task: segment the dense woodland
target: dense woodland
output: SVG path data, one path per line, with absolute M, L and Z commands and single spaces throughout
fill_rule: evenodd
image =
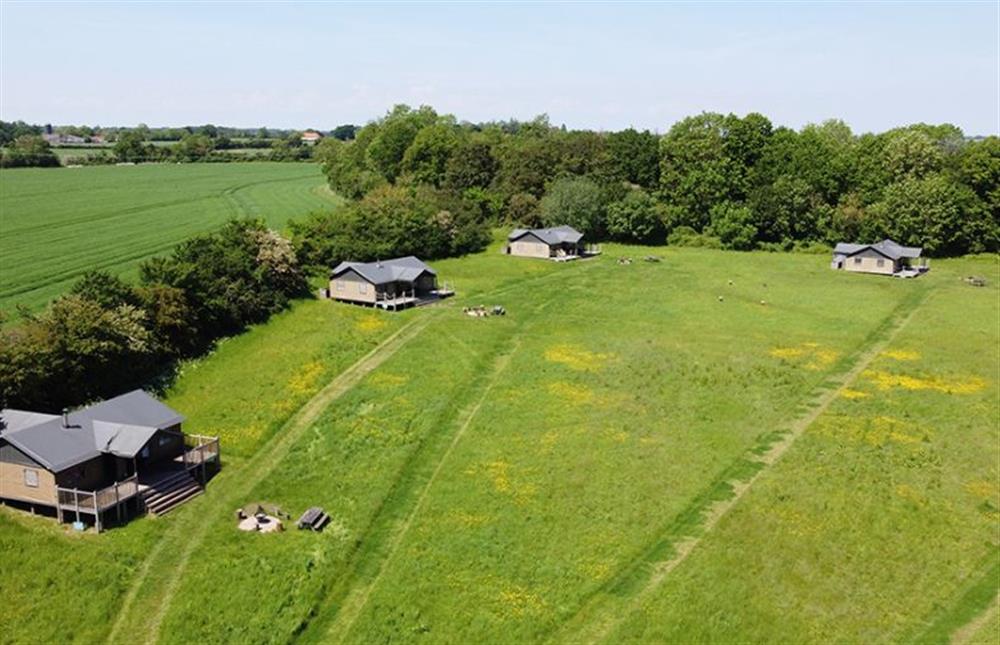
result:
M 741 250 L 827 246 L 841 240 L 872 241 L 889 236 L 906 245 L 923 246 L 929 255 L 953 255 L 997 250 L 1000 215 L 1000 138 L 968 140 L 956 126 L 918 124 L 878 134 L 855 135 L 845 123 L 833 120 L 796 130 L 775 126 L 764 116 L 705 113 L 677 122 L 663 135 L 629 129 L 618 132 L 574 131 L 552 126 L 544 116 L 529 122 L 461 123 L 426 106 L 415 110 L 403 105 L 359 130 L 352 141 L 324 140 L 315 152 L 334 190 L 354 200 L 349 207 L 302 221 L 293 230 L 304 261 L 322 265 L 347 257 L 365 259 L 422 249 L 430 257 L 479 249 L 486 243 L 485 228 L 498 224 L 537 226 L 570 224 L 594 238 L 649 243 L 701 244 Z

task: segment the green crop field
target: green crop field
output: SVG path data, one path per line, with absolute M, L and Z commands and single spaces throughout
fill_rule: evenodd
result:
M 913 281 L 832 272 L 825 256 L 611 246 L 597 259 L 561 264 L 502 256 L 497 250 L 434 263 L 439 275 L 460 291 L 452 302 L 393 314 L 311 299 L 184 367 L 166 401 L 187 416 L 186 430 L 222 436 L 224 468 L 201 496 L 162 518 L 142 518 L 102 534 L 79 533 L 11 508 L 0 511 L 4 642 L 426 642 L 948 642 L 994 642 L 1000 558 L 1000 430 L 1000 289 L 996 256 L 936 261 L 930 274 Z M 236 530 L 233 509 L 260 500 L 277 504 L 294 516 L 313 504 L 324 506 L 334 519 L 323 533 L 244 534 Z M 462 315 L 463 304 L 503 304 L 509 315 L 481 320 Z M 614 258 L 654 253 L 663 262 L 619 265 Z M 960 278 L 971 273 L 989 277 L 988 288 L 969 287 Z
M 336 204 L 338 198 L 329 192 L 317 164 L 255 163 L 251 164 L 157 164 L 117 167 L 90 167 L 67 169 L 17 169 L 0 171 L 0 309 L 11 313 L 19 303 L 35 310 L 64 291 L 86 270 L 101 269 L 127 275 L 134 272 L 141 260 L 167 252 L 176 244 L 191 235 L 211 230 L 233 217 L 251 216 L 264 218 L 273 227 L 281 228 L 291 218 Z

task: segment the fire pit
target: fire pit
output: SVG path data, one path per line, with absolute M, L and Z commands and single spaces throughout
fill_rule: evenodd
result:
M 271 515 L 264 511 L 262 507 L 258 505 L 256 511 L 252 513 L 245 512 L 244 509 L 238 509 L 236 515 L 238 522 L 238 527 L 240 531 L 266 533 L 279 532 L 283 530 L 283 524 L 280 518 L 275 516 L 281 512 L 275 508 L 275 515 Z

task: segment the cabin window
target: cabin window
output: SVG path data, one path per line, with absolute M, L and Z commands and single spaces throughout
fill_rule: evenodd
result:
M 859 265 L 862 264 L 862 258 L 860 257 L 855 257 L 854 259 L 854 263 L 855 265 Z
M 140 457 L 144 458 L 148 458 L 149 456 L 149 447 L 147 446 L 143 447 L 140 453 Z
M 363 283 L 358 283 L 358 292 L 361 294 L 366 294 L 368 285 L 367 284 L 362 282 Z
M 884 265 L 884 259 L 878 259 L 877 262 L 877 266 L 879 267 L 883 267 Z
M 25 486 L 35 488 L 39 487 L 38 471 L 34 469 L 26 468 L 24 470 L 24 482 Z
M 158 440 L 158 444 L 159 446 L 163 446 L 168 444 L 172 442 L 171 441 L 170 437 L 161 436 Z
M 340 292 L 344 291 L 345 286 L 343 281 L 336 281 L 335 283 L 336 287 L 336 291 Z

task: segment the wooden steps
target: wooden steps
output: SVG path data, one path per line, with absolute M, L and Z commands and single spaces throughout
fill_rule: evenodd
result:
M 203 492 L 202 486 L 186 471 L 178 471 L 153 483 L 142 493 L 144 505 L 149 513 L 159 516 L 164 514 Z

